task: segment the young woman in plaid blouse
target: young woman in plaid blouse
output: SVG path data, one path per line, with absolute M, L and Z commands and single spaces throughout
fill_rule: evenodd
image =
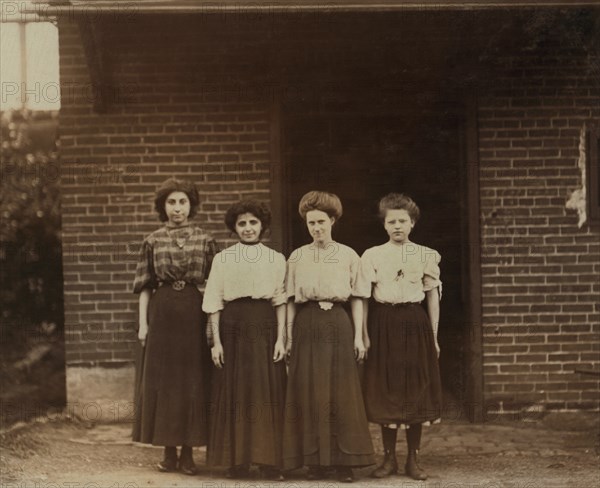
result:
M 206 318 L 201 309 L 202 297 L 201 289 L 209 273 L 213 258 L 218 250 L 214 238 L 188 220 L 196 214 L 199 204 L 199 194 L 194 184 L 170 178 L 156 192 L 155 207 L 160 219 L 165 225 L 145 238 L 141 248 L 134 284 L 134 292 L 139 294 L 139 339 L 144 347 L 143 361 L 140 367 L 136 396 L 136 415 L 133 433 L 133 441 L 165 446 L 163 459 L 157 466 L 160 471 L 172 471 L 178 468 L 185 474 L 192 475 L 197 472 L 192 455 L 192 447 L 206 445 L 208 429 L 207 420 L 210 397 L 209 373 L 211 369 L 210 352 L 205 338 Z M 179 459 L 176 446 L 182 446 Z

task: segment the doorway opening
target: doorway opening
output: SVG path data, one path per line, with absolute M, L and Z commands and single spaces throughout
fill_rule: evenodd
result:
M 337 194 L 343 203 L 344 214 L 334 228 L 333 239 L 348 245 L 361 254 L 366 248 L 386 242 L 388 237 L 377 216 L 377 201 L 389 192 L 400 192 L 411 196 L 420 207 L 421 218 L 411 234 L 411 241 L 436 249 L 442 256 L 441 264 L 443 287 L 439 340 L 441 349 L 440 364 L 445 400 L 445 412 L 448 417 L 473 416 L 462 407 L 474 401 L 466 383 L 469 378 L 469 323 L 464 296 L 469 252 L 464 252 L 468 243 L 464 210 L 466 203 L 463 138 L 464 122 L 464 106 L 460 98 L 446 97 L 441 103 L 438 96 L 426 93 L 403 94 L 401 103 L 390 103 L 389 97 L 380 103 L 361 104 L 353 94 L 348 94 L 343 103 L 331 106 L 286 106 L 282 114 L 283 154 L 287 174 L 286 189 L 289 219 L 287 232 L 290 251 L 311 241 L 297 210 L 298 201 L 309 190 L 324 190 Z

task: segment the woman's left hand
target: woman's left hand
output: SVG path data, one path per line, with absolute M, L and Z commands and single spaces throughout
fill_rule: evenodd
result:
M 360 337 L 356 337 L 354 343 L 354 347 L 355 357 L 358 362 L 362 362 L 365 358 L 366 352 L 367 351 L 364 344 L 363 339 Z
M 217 368 L 222 369 L 224 364 L 224 352 L 222 344 L 218 343 L 212 347 L 211 352 L 213 362 Z
M 284 359 L 286 355 L 286 349 L 283 340 L 277 340 L 274 347 L 273 361 L 278 362 Z

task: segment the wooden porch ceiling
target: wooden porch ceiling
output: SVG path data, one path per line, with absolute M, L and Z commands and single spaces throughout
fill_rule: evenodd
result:
M 194 28 L 194 23 L 205 14 L 220 13 L 211 17 L 222 22 L 231 17 L 242 23 L 256 15 L 265 18 L 274 11 L 280 11 L 283 17 L 313 10 L 317 16 L 322 13 L 369 22 L 369 14 L 375 17 L 378 34 L 369 31 L 369 37 L 378 37 L 383 52 L 394 66 L 410 66 L 413 72 L 402 75 L 407 78 L 413 75 L 420 89 L 431 80 L 431 72 L 444 73 L 443 80 L 457 80 L 461 85 L 474 83 L 479 72 L 485 69 L 487 59 L 492 59 L 499 52 L 526 49 L 547 38 L 562 43 L 561 36 L 567 35 L 575 22 L 578 30 L 574 38 L 584 48 L 596 52 L 597 35 L 579 31 L 588 28 L 597 33 L 597 27 L 589 27 L 590 21 L 599 26 L 600 9 L 586 9 L 585 20 L 580 15 L 580 7 L 589 4 L 598 6 L 598 0 L 503 0 L 499 1 L 481 0 L 425 0 L 418 2 L 383 0 L 352 1 L 348 0 L 306 0 L 302 3 L 286 0 L 249 1 L 245 0 L 201 1 L 183 0 L 142 0 L 136 1 L 95 0 L 91 1 L 23 0 L 25 4 L 43 18 L 69 19 L 78 23 L 92 83 L 100 89 L 94 100 L 96 112 L 107 111 L 107 102 L 104 98 L 102 88 L 111 86 L 112 60 L 113 56 L 107 45 L 111 20 L 129 19 L 143 13 L 144 22 L 154 22 L 159 28 L 163 23 L 177 22 L 182 34 Z M 378 75 L 369 55 L 353 52 L 362 71 L 352 74 L 353 84 L 368 83 Z M 469 35 L 452 35 L 456 30 L 456 16 L 464 16 L 461 31 Z M 454 57 L 450 64 L 445 56 L 449 51 Z M 305 71 L 320 73 L 309 65 Z M 416 17 L 427 20 L 425 27 Z M 521 8 L 534 5 L 541 8 Z M 380 80 L 387 77 L 383 72 Z M 572 9 L 557 8 L 567 6 Z

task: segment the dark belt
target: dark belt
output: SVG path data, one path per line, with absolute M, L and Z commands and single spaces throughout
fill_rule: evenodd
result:
M 176 281 L 160 281 L 159 283 L 159 287 L 170 285 L 175 291 L 179 291 L 183 290 L 188 283 L 186 281 L 182 280 L 178 280 Z
M 411 302 L 391 303 L 384 303 L 375 301 L 376 304 L 382 306 L 388 306 L 401 308 L 399 307 L 405 307 L 417 305 L 422 305 L 422 302 Z
M 234 303 L 238 302 L 238 303 L 255 301 L 260 302 L 266 302 L 271 303 L 271 299 L 263 299 L 255 298 L 248 296 L 245 297 L 240 297 L 230 301 L 230 302 L 227 303 Z

